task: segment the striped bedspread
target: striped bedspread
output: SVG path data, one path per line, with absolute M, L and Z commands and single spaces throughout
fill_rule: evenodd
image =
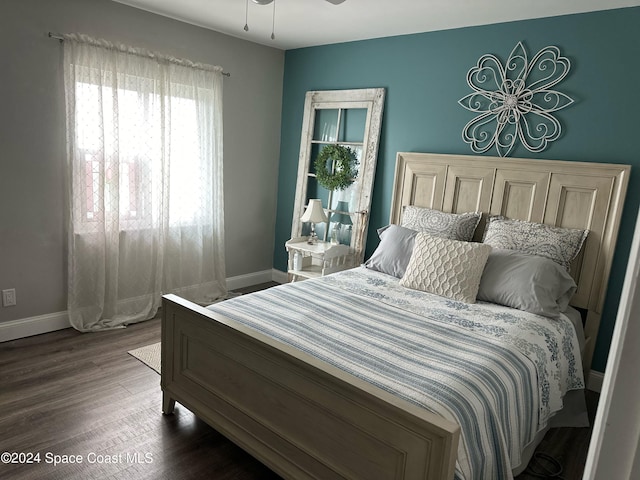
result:
M 468 480 L 512 479 L 511 469 L 520 464 L 520 452 L 547 423 L 552 414 L 562 408 L 562 397 L 567 391 L 584 387 L 577 339 L 572 325 L 568 319 L 553 320 L 501 306 L 485 303 L 471 305 L 400 287 L 397 279 L 361 267 L 314 280 L 280 286 L 220 303 L 210 308 L 276 339 L 293 346 L 383 389 L 460 424 L 462 433 L 456 468 L 456 478 Z

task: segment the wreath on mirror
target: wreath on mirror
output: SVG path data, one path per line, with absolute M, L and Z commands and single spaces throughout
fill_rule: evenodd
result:
M 357 176 L 358 172 L 356 167 L 359 163 L 353 150 L 349 147 L 338 145 L 326 145 L 322 149 L 314 163 L 317 181 L 320 185 L 329 190 L 343 190 L 351 185 Z

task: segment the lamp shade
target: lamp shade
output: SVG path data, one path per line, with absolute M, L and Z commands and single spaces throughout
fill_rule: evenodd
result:
M 331 216 L 331 222 L 338 223 L 344 225 L 352 225 L 352 221 L 350 216 L 347 212 L 349 211 L 349 207 L 348 202 L 344 201 L 337 201 L 336 211 Z
M 310 199 L 307 207 L 301 219 L 302 222 L 309 222 L 316 223 L 327 222 L 328 220 L 323 208 L 322 203 L 320 199 Z

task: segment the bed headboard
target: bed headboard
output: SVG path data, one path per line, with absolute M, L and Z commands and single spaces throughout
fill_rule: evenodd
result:
M 627 165 L 498 157 L 413 153 L 398 153 L 397 158 L 390 223 L 399 223 L 403 207 L 409 205 L 421 206 L 453 213 L 480 212 L 564 227 L 589 229 L 589 234 L 581 253 L 572 264 L 572 274 L 579 288 L 570 304 L 587 310 L 585 333 L 587 340 L 583 362 L 588 373 L 598 330 L 631 167 Z M 484 229 L 484 217 L 476 233 L 476 240 L 481 240 Z

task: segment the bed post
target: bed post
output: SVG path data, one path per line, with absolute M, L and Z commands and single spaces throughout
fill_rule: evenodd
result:
M 163 391 L 162 406 L 162 411 L 164 415 L 169 415 L 173 413 L 175 406 L 175 400 L 168 395 L 168 393 Z

